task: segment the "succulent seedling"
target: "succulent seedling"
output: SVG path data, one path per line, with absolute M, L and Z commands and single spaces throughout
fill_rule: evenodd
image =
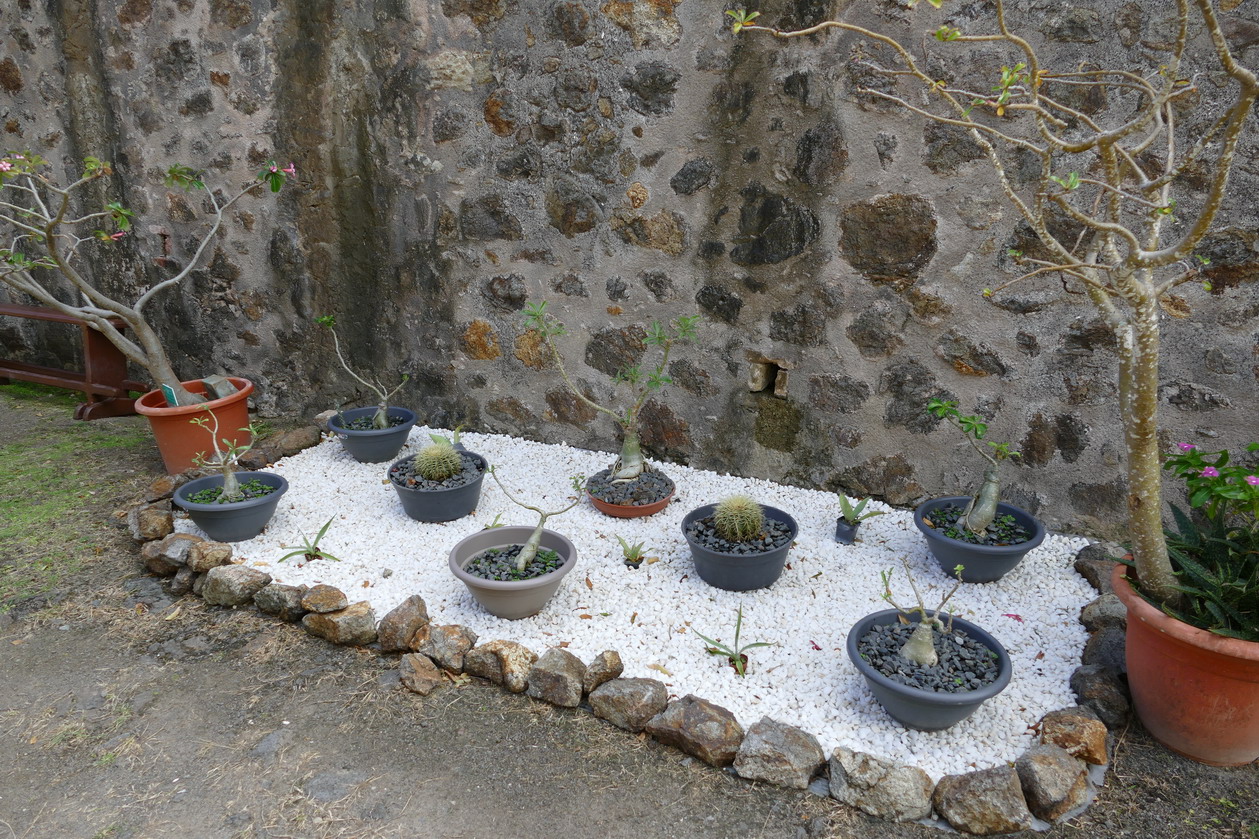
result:
M 332 517 L 324 524 L 312 540 L 302 534 L 303 546 L 280 546 L 285 549 L 294 548 L 277 561 L 283 562 L 290 558 L 300 555 L 308 562 L 320 559 L 326 559 L 340 562 L 338 558 L 320 548 L 319 543 L 328 530 L 335 517 Z
M 555 511 L 545 511 L 538 507 L 524 503 L 513 496 L 497 476 L 495 467 L 491 466 L 488 471 L 509 500 L 518 505 L 539 515 L 539 520 L 534 530 L 524 544 L 517 556 L 517 571 L 523 574 L 527 566 L 537 554 L 540 545 L 545 523 L 550 517 L 559 515 L 570 510 L 579 503 L 581 499 L 580 495 L 567 506 Z M 574 476 L 573 482 L 580 493 L 580 476 Z
M 874 510 L 862 512 L 871 500 L 870 496 L 863 498 L 854 505 L 849 500 L 847 496 L 842 492 L 838 494 L 842 518 L 849 524 L 854 526 L 865 520 L 884 513 L 886 511 Z
M 637 569 L 643 561 L 646 553 L 650 548 L 645 547 L 645 542 L 640 542 L 631 544 L 618 534 L 616 537 L 620 544 L 623 552 L 625 566 Z
M 979 444 L 987 432 L 987 424 L 979 415 L 962 415 L 957 406 L 957 402 L 951 400 L 931 399 L 927 406 L 927 412 L 957 428 L 975 451 L 988 462 L 980 489 L 971 499 L 959 520 L 969 532 L 981 535 L 996 517 L 1000 495 L 998 468 L 1001 461 L 1021 456 L 1019 452 L 1010 450 L 1010 444 L 985 441 L 987 449 Z
M 744 652 L 752 648 L 774 646 L 769 642 L 755 642 L 740 646 L 741 627 L 743 618 L 741 603 L 737 611 L 733 643 L 728 646 L 706 636 L 696 630 L 692 629 L 695 634 L 708 644 L 706 651 L 711 655 L 722 655 L 726 656 L 735 670 L 737 675 L 741 677 L 746 675 L 747 657 Z

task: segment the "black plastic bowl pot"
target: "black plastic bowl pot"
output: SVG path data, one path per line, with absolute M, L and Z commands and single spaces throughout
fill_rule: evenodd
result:
M 328 422 L 329 430 L 340 438 L 346 451 L 359 462 L 368 463 L 384 462 L 395 458 L 407 440 L 410 431 L 416 420 L 414 412 L 404 408 L 390 406 L 386 412 L 391 420 L 402 420 L 399 424 L 383 429 L 371 429 L 361 430 L 344 427 L 343 423 L 351 423 L 357 419 L 375 416 L 377 407 L 361 408 L 343 412 L 331 417 Z
M 897 623 L 899 610 L 889 609 L 868 615 L 857 622 L 848 633 L 846 647 L 848 656 L 865 680 L 872 693 L 888 714 L 905 727 L 925 731 L 936 731 L 948 728 L 972 715 L 983 702 L 999 694 L 1008 684 L 1012 675 L 1011 660 L 1006 650 L 994 637 L 978 626 L 960 618 L 952 617 L 953 626 L 996 653 L 999 659 L 999 672 L 995 681 L 977 690 L 957 693 L 935 692 L 905 685 L 888 678 L 861 657 L 858 651 L 858 643 L 873 627 Z M 947 623 L 950 617 L 943 613 L 940 618 Z
M 479 473 L 472 481 L 456 487 L 431 489 L 407 486 L 399 483 L 393 474 L 393 470 L 413 459 L 416 455 L 411 455 L 398 461 L 390 467 L 390 480 L 407 515 L 414 520 L 422 522 L 445 522 L 459 519 L 473 512 L 478 504 L 484 475 L 488 467 L 486 460 L 478 454 L 464 451 L 478 463 Z
M 762 505 L 765 517 L 785 524 L 791 529 L 791 537 L 783 546 L 758 554 L 733 554 L 713 550 L 694 540 L 687 529 L 692 522 L 712 515 L 716 505 L 703 505 L 692 511 L 682 520 L 682 530 L 691 552 L 698 576 L 711 586 L 730 591 L 745 591 L 769 587 L 780 577 L 784 569 L 788 552 L 799 531 L 798 525 L 792 516 L 777 508 Z
M 949 537 L 924 522 L 924 517 L 928 518 L 937 510 L 951 505 L 964 508 L 971 499 L 967 496 L 934 498 L 923 503 L 914 511 L 914 523 L 926 539 L 931 553 L 945 573 L 952 578 L 956 566 L 962 565 L 961 581 L 969 583 L 983 583 L 996 581 L 1015 568 L 1025 555 L 1042 543 L 1046 535 L 1045 527 L 1029 513 L 1015 506 L 1002 502 L 998 504 L 998 515 L 1010 515 L 1032 535 L 1027 541 L 1009 545 L 978 545 Z
M 188 512 L 194 523 L 214 541 L 233 542 L 248 540 L 260 534 L 274 514 L 281 496 L 288 490 L 288 483 L 284 477 L 271 472 L 239 472 L 236 477 L 241 484 L 254 480 L 275 488 L 273 492 L 263 496 L 225 504 L 192 502 L 190 497 L 203 490 L 222 486 L 223 480 L 221 474 L 194 480 L 179 488 L 174 495 L 174 503 Z

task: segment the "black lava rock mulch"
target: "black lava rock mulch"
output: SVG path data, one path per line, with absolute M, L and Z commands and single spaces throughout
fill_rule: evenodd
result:
M 999 659 L 996 653 L 958 628 L 947 634 L 934 633 L 934 645 L 939 661 L 937 666 L 929 668 L 919 666 L 900 656 L 899 651 L 909 639 L 917 625 L 892 624 L 873 627 L 858 643 L 858 651 L 862 658 L 891 680 L 909 686 L 932 692 L 962 693 L 976 690 L 995 681 L 999 673 Z

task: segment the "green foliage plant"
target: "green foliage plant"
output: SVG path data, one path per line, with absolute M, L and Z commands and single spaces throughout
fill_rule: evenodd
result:
M 574 476 L 572 481 L 577 497 L 565 507 L 552 511 L 545 511 L 538 507 L 520 501 L 508 490 L 498 477 L 495 467 L 491 466 L 488 471 L 508 499 L 519 506 L 538 514 L 539 521 L 517 556 L 517 572 L 523 574 L 530 563 L 538 553 L 544 527 L 548 519 L 568 511 L 580 503 L 582 487 L 580 476 Z
M 361 384 L 375 393 L 378 398 L 378 406 L 373 418 L 373 428 L 378 429 L 390 428 L 388 413 L 389 400 L 409 380 L 409 375 L 404 372 L 401 376 L 401 382 L 391 390 L 387 390 L 385 386 L 378 377 L 370 381 L 358 375 L 350 366 L 342 353 L 335 327 L 336 323 L 334 315 L 323 315 L 314 319 L 316 323 L 327 328 L 332 334 L 335 352 L 340 363 L 347 373 Z
M 277 562 L 283 562 L 295 556 L 303 556 L 307 562 L 323 559 L 335 561 L 341 561 L 336 557 L 319 547 L 319 543 L 328 530 L 335 517 L 328 520 L 320 529 L 312 541 L 303 534 L 303 546 L 280 546 L 284 549 L 294 548 L 282 557 Z
M 260 431 L 259 427 L 252 423 L 240 431 L 249 431 L 248 443 L 234 442 L 227 438 L 219 438 L 218 417 L 211 412 L 194 418 L 189 421 L 209 432 L 214 454 L 211 458 L 203 450 L 194 457 L 195 466 L 217 469 L 222 477 L 222 485 L 215 503 L 224 504 L 245 500 L 245 495 L 236 476 L 236 471 L 240 458 L 251 449 Z
M 955 401 L 934 399 L 928 401 L 927 412 L 937 418 L 942 419 L 959 430 L 970 445 L 987 463 L 979 491 L 972 497 L 959 520 L 966 530 L 977 535 L 985 533 L 996 517 L 1000 495 L 999 465 L 1002 461 L 1020 456 L 1019 452 L 1011 450 L 1009 443 L 998 443 L 984 440 L 987 430 L 987 424 L 980 415 L 962 415 Z M 988 447 L 980 446 L 981 441 Z
M 156 331 L 144 311 L 157 294 L 184 281 L 199 264 L 210 243 L 216 239 L 226 212 L 245 196 L 264 188 L 278 193 L 288 178 L 297 174 L 292 163 L 282 169 L 272 160 L 250 181 L 227 197 L 206 185 L 203 172 L 184 165 L 171 166 L 164 178 L 165 186 L 200 193 L 211 209 L 208 229 L 197 236 L 194 252 L 178 272 L 150 284 L 129 304 L 107 289 L 117 286 L 114 277 L 94 275 L 81 264 L 88 247 L 115 248 L 127 237 L 135 235 L 138 223 L 135 213 L 117 201 L 101 202 L 96 209 L 82 209 L 115 174 L 111 165 L 95 157 L 85 158 L 77 176 L 58 178 L 51 163 L 30 152 L 7 152 L 0 159 L 0 284 L 60 313 L 81 319 L 111 342 L 130 361 L 144 368 L 157 385 L 170 387 L 180 405 L 204 402 L 205 398 L 184 388 Z M 125 328 L 114 325 L 120 319 Z
M 838 495 L 842 518 L 850 525 L 855 526 L 867 519 L 884 514 L 885 511 L 875 510 L 863 512 L 872 499 L 868 497 L 860 499 L 856 504 L 852 503 L 844 493 L 840 492 Z
M 670 355 L 675 345 L 695 339 L 700 315 L 677 317 L 667 328 L 659 322 L 652 322 L 643 343 L 660 351 L 659 361 L 652 369 L 644 369 L 640 364 L 617 373 L 616 382 L 625 384 L 631 392 L 631 404 L 621 413 L 597 403 L 581 392 L 567 371 L 555 340 L 566 333 L 564 324 L 546 311 L 547 301 L 542 301 L 525 306 L 525 325 L 540 334 L 550 350 L 562 379 L 571 393 L 589 407 L 614 419 L 622 430 L 622 447 L 619 457 L 610 468 L 613 482 L 629 482 L 639 477 L 649 466 L 642 454 L 638 428 L 640 411 L 648 398 L 673 382 L 666 372 Z
M 424 478 L 431 481 L 442 481 L 460 473 L 463 468 L 462 455 L 448 442 L 444 440 L 427 445 L 416 454 L 414 462 L 416 471 Z
M 1163 467 L 1184 481 L 1191 514 L 1175 505 L 1171 506 L 1176 529 L 1167 529 L 1169 551 L 1177 574 L 1178 588 L 1184 597 L 1178 606 L 1163 604 L 1162 609 L 1173 618 L 1222 636 L 1259 642 L 1259 464 L 1231 462 L 1230 451 L 1204 452 L 1192 444 L 1180 443 Z M 1251 443 L 1246 450 L 1252 454 L 1259 451 L 1259 443 Z
M 1017 282 L 1048 281 L 1074 300 L 1088 300 L 1115 334 L 1118 359 L 1118 411 L 1126 446 L 1128 525 L 1140 589 L 1157 602 L 1174 606 L 1182 599 L 1162 526 L 1162 479 L 1158 429 L 1160 318 L 1164 309 L 1183 314 L 1189 306 L 1170 292 L 1192 282 L 1211 288 L 1201 271 L 1207 261 L 1194 252 L 1213 228 L 1226 196 L 1241 137 L 1259 92 L 1259 76 L 1237 61 L 1211 0 L 1181 0 L 1167 6 L 1168 45 L 1146 67 L 1048 66 L 1032 42 L 1010 29 L 1004 0 L 993 0 L 995 31 L 967 32 L 947 24 L 933 30 L 945 49 L 1011 53 L 999 73 L 985 81 L 975 69 L 949 79 L 932 75 L 934 61 L 920 60 L 898 39 L 844 20 L 827 20 L 799 30 L 781 30 L 757 23 L 755 15 L 739 8 L 730 13 L 736 32 L 766 34 L 779 39 L 802 38 L 832 30 L 852 34 L 878 47 L 879 62 L 870 57 L 859 62 L 888 84 L 857 91 L 930 121 L 965 131 L 990 163 L 1001 193 L 1039 240 L 1040 253 L 1013 255 L 1022 273 L 997 288 L 981 290 L 990 299 Z M 1081 89 L 1101 91 L 1105 105 L 1088 114 L 1068 104 Z M 1178 191 L 1200 188 L 1193 201 L 1177 200 Z M 1200 57 L 1188 48 L 1200 36 L 1207 48 Z M 1210 116 L 1196 121 L 1181 118 L 1189 108 Z M 928 0 L 937 9 L 947 0 Z
M 691 630 L 707 644 L 706 652 L 711 655 L 722 655 L 728 659 L 739 677 L 745 677 L 746 671 L 747 657 L 744 653 L 750 649 L 773 646 L 773 642 L 757 642 L 740 645 L 741 628 L 743 619 L 741 603 L 737 611 L 733 642 L 728 646 L 706 636 L 694 629 Z
M 741 542 L 750 540 L 758 536 L 763 532 L 765 525 L 764 510 L 760 504 L 746 495 L 733 495 L 718 502 L 714 507 L 713 518 L 714 529 L 719 537 L 730 542 Z
M 938 606 L 929 614 L 909 567 L 908 560 L 901 558 L 907 577 L 916 599 L 916 605 L 908 609 L 897 604 L 893 598 L 890 584 L 892 569 L 880 572 L 884 589 L 882 598 L 901 613 L 901 621 L 908 623 L 908 616 L 918 613 L 919 621 L 910 638 L 901 648 L 900 656 L 922 667 L 935 667 L 938 663 L 938 656 L 935 649 L 934 634 L 938 631 L 943 633 L 952 632 L 952 615 L 947 624 L 939 618 L 943 608 L 962 584 L 961 575 L 965 566 L 959 565 L 954 568 L 957 581 L 941 600 Z
M 622 549 L 624 561 L 627 565 L 637 569 L 644 560 L 646 552 L 652 549 L 647 547 L 645 542 L 630 543 L 618 534 L 616 537 Z

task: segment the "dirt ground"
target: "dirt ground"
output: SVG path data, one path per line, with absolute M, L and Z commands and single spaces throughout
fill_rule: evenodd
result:
M 474 681 L 421 698 L 398 687 L 396 658 L 331 645 L 254 612 L 205 607 L 197 598 L 173 598 L 139 569 L 131 541 L 109 518 L 159 472 L 160 462 L 140 418 L 74 423 L 68 395 L 13 385 L 0 387 L 0 839 L 166 837 L 418 837 L 440 839 L 558 836 L 572 837 L 818 839 L 923 839 L 940 835 L 932 827 L 880 823 L 822 797 L 747 782 L 594 719 L 589 713 L 557 709 Z M 1116 760 L 1096 803 L 1085 815 L 1049 831 L 1050 837 L 1259 837 L 1259 765 L 1230 770 L 1202 766 L 1167 753 L 1136 722 L 1118 737 Z

